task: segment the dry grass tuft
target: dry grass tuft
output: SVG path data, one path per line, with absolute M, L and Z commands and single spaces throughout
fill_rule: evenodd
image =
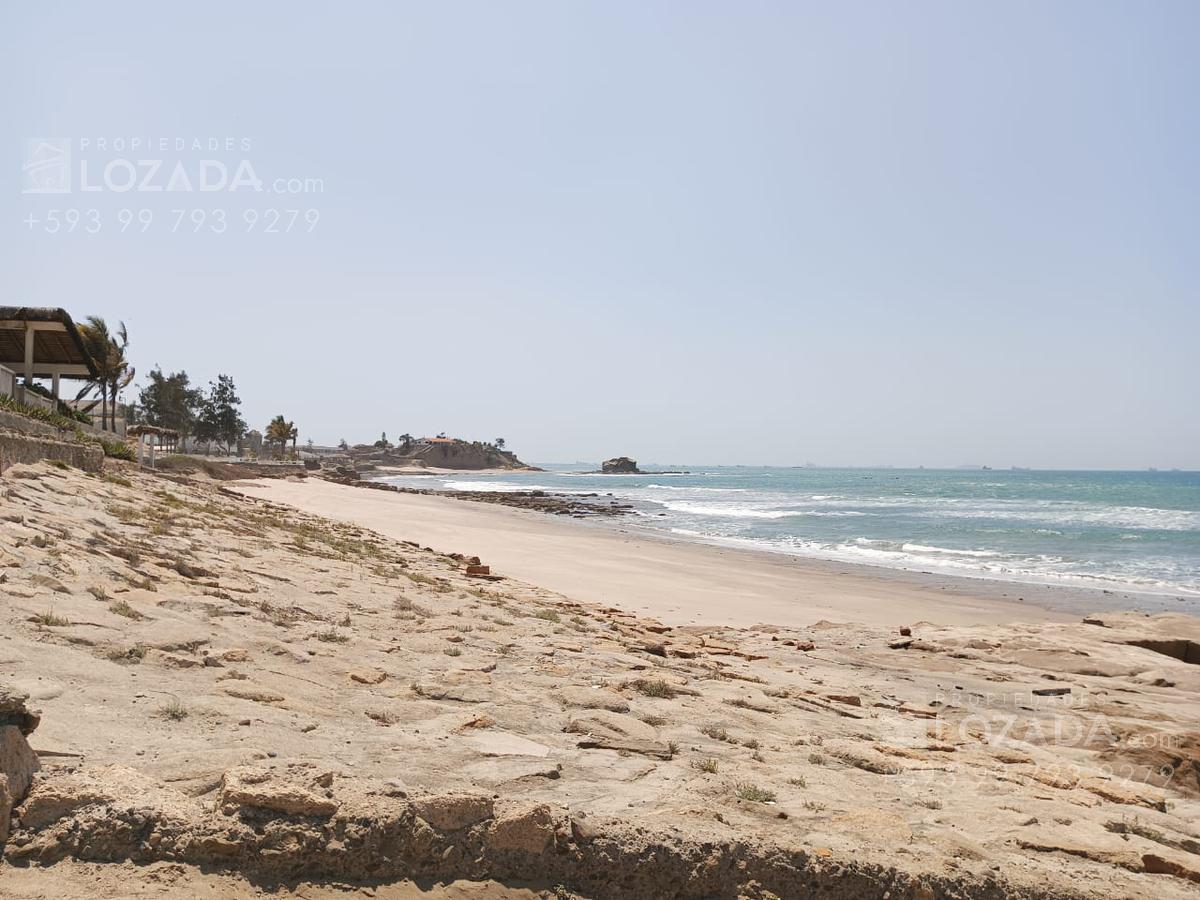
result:
M 741 783 L 735 786 L 735 793 L 738 798 L 752 802 L 765 803 L 773 803 L 776 799 L 775 793 L 758 785 L 751 783 Z

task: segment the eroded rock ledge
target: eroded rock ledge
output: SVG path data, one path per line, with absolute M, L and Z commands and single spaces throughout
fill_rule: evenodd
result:
M 595 898 L 707 897 L 942 898 L 1068 897 L 1074 894 L 1014 883 L 997 875 L 910 874 L 866 861 L 835 860 L 810 851 L 748 841 L 703 841 L 666 830 L 656 834 L 620 821 L 596 820 L 549 804 L 502 800 L 491 794 L 453 793 L 410 797 L 402 787 L 346 777 L 305 762 L 280 762 L 268 767 L 242 767 L 227 772 L 213 801 L 181 795 L 124 766 L 108 766 L 43 780 L 17 812 L 17 825 L 6 854 L 11 865 L 50 864 L 69 857 L 89 861 L 146 863 L 165 860 L 238 871 L 253 879 L 276 881 L 300 878 L 360 880 L 402 878 L 529 880 L 532 873 L 547 884 L 562 884 Z

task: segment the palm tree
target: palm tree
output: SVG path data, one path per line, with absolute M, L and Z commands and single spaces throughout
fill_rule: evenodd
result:
M 110 331 L 105 320 L 99 316 L 91 316 L 79 326 L 86 351 L 94 363 L 96 375 L 80 392 L 76 399 L 81 399 L 92 390 L 98 390 L 102 407 L 101 430 L 115 430 L 117 399 L 119 393 L 133 381 L 136 372 L 129 364 L 126 354 L 129 342 L 126 326 L 121 321 L 115 334 Z
M 295 447 L 295 442 L 298 437 L 298 430 L 294 424 L 286 419 L 280 414 L 273 418 L 266 428 L 264 434 L 264 438 L 268 444 L 278 444 L 281 459 L 286 453 L 287 444 L 290 440 L 293 444 L 293 451 Z
M 118 398 L 121 392 L 132 383 L 137 371 L 129 364 L 126 353 L 129 342 L 126 326 L 123 322 L 119 322 L 117 332 L 110 342 L 108 367 L 109 373 L 108 389 L 111 397 L 111 430 L 115 431 Z

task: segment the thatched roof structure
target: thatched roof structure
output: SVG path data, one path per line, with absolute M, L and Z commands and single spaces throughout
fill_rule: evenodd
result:
M 34 331 L 34 377 L 49 377 L 56 374 L 63 377 L 80 378 L 96 377 L 96 366 L 88 354 L 81 334 L 69 314 L 63 308 L 0 306 L 0 364 L 18 373 L 24 372 L 27 327 Z
M 125 432 L 127 437 L 136 437 L 144 435 L 151 435 L 177 439 L 180 436 L 177 430 L 145 424 L 136 424 L 128 427 Z

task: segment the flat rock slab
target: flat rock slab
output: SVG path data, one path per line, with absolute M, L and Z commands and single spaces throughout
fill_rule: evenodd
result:
M 468 684 L 462 685 L 425 683 L 419 682 L 412 685 L 413 691 L 420 696 L 430 700 L 447 700 L 468 703 L 479 703 L 497 699 L 494 691 L 487 685 Z
M 550 754 L 550 748 L 545 745 L 514 734 L 503 732 L 490 732 L 472 736 L 466 739 L 465 744 L 488 756 L 521 756 L 543 758 Z
M 608 736 L 585 737 L 576 744 L 581 749 L 601 749 L 612 750 L 624 753 L 635 753 L 654 757 L 659 759 L 666 760 L 673 758 L 673 754 L 668 746 L 654 741 L 648 741 L 618 738 Z
M 240 768 L 225 773 L 221 793 L 221 801 L 225 808 L 247 807 L 269 810 L 290 815 L 329 817 L 337 811 L 338 803 L 317 792 L 316 788 L 289 773 L 287 777 L 248 768 Z
M 619 713 L 629 712 L 629 704 L 627 700 L 619 695 L 605 688 L 567 686 L 558 691 L 563 702 L 567 706 L 589 709 L 601 709 Z
M 606 738 L 618 741 L 627 741 L 654 742 L 658 736 L 654 727 L 632 716 L 605 710 L 596 710 L 581 715 L 571 720 L 566 727 L 567 732 L 595 738 Z
M 476 784 L 495 786 L 525 779 L 539 779 L 556 780 L 562 776 L 558 765 L 548 760 L 525 757 L 494 757 L 467 765 L 463 770 Z

